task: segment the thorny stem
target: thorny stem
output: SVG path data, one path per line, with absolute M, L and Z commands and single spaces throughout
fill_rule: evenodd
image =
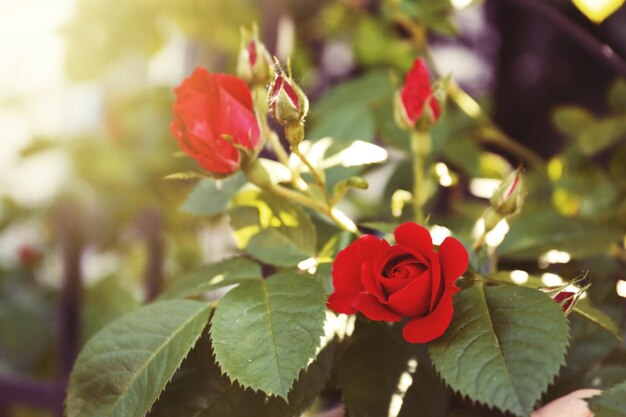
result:
M 291 146 L 291 151 L 300 158 L 301 161 L 306 165 L 314 179 L 316 183 L 321 189 L 324 195 L 326 201 L 329 206 L 330 204 L 330 197 L 327 190 L 324 179 L 321 176 L 318 171 L 311 163 L 307 158 L 300 150 L 298 146 Z

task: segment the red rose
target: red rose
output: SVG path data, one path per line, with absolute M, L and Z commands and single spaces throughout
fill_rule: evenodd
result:
M 245 82 L 234 76 L 223 74 L 210 74 L 206 69 L 199 67 L 175 89 L 176 99 L 173 106 L 174 119 L 170 125 L 170 130 L 177 140 L 182 150 L 195 159 L 202 168 L 213 173 L 222 175 L 231 174 L 240 168 L 240 152 L 234 145 L 238 145 L 250 149 L 255 149 L 260 141 L 260 130 L 253 108 L 252 95 Z
M 359 311 L 371 320 L 396 322 L 405 317 L 409 318 L 403 329 L 403 337 L 410 343 L 424 343 L 440 337 L 450 324 L 453 312 L 453 295 L 460 290 L 453 284 L 466 270 L 469 260 L 467 251 L 459 241 L 450 237 L 446 238 L 435 253 L 431 237 L 427 229 L 414 223 L 403 223 L 395 229 L 396 245 L 390 245 L 384 240 L 368 235 L 361 237 L 339 253 L 333 265 L 332 271 L 334 290 L 328 301 L 328 307 L 337 313 L 354 314 Z
M 408 121 L 410 126 L 414 126 L 422 116 L 427 105 L 428 106 L 429 116 L 432 122 L 437 121 L 441 114 L 441 110 L 438 100 L 434 97 L 430 81 L 428 69 L 423 59 L 416 59 L 412 67 L 406 76 L 405 82 L 400 92 L 400 97 L 402 105 L 404 120 Z

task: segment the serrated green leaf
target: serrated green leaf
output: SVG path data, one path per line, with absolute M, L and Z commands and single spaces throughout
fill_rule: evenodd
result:
M 270 395 L 277 395 L 285 399 L 300 370 L 306 366 L 320 344 L 323 331 L 325 304 L 326 298 L 319 283 L 307 276 L 294 273 L 281 273 L 272 276 L 265 280 L 245 283 L 227 293 L 221 300 L 213 317 L 210 333 L 216 358 L 222 369 L 231 379 L 256 390 L 260 389 Z
M 196 296 L 218 288 L 251 280 L 260 279 L 262 274 L 260 266 L 251 260 L 243 257 L 235 257 L 205 266 L 198 270 L 186 275 L 177 281 L 163 292 L 160 297 L 162 299 L 182 298 Z
M 409 344 L 404 341 L 398 332 L 393 330 L 387 323 L 359 321 L 355 330 L 339 358 L 337 371 L 338 385 L 341 391 L 343 400 L 350 415 L 361 417 L 388 417 L 391 397 L 396 392 L 401 374 L 408 370 L 408 362 L 412 355 Z
M 558 305 L 543 293 L 529 288 L 506 286 L 474 287 L 463 291 L 456 296 L 454 304 L 455 309 L 452 322 L 444 335 L 430 344 L 429 350 L 434 366 L 450 387 L 473 400 L 523 417 L 529 414 L 564 362 L 568 343 L 569 333 L 567 319 Z
M 581 218 L 566 218 L 549 211 L 534 211 L 521 214 L 510 222 L 510 229 L 504 241 L 498 248 L 499 254 L 503 257 L 520 260 L 533 260 L 550 250 L 554 249 L 568 252 L 572 258 L 585 258 L 606 251 L 612 244 L 620 239 L 623 233 L 619 229 L 609 225 Z
M 181 210 L 187 213 L 202 216 L 213 216 L 222 213 L 226 210 L 231 199 L 246 181 L 241 171 L 234 174 L 222 180 L 204 179 L 198 182 L 182 205 Z
M 70 380 L 66 402 L 66 412 L 68 417 L 141 417 L 146 414 L 200 335 L 208 320 L 210 309 L 208 304 L 187 300 L 170 300 L 149 305 L 138 310 L 115 321 L 93 337 L 82 350 L 75 364 Z
M 150 412 L 150 417 L 170 417 L 174 416 L 197 417 L 286 417 L 299 416 L 318 396 L 330 373 L 334 349 L 334 344 L 327 345 L 307 369 L 303 369 L 288 396 L 288 403 L 277 397 L 269 398 L 261 392 L 243 388 L 237 383 L 233 383 L 224 375 L 215 361 L 208 335 L 201 338 L 185 360 Z
M 592 412 L 594 412 L 595 417 L 626 417 L 626 381 L 606 391 L 599 396 L 593 397 L 587 401 Z

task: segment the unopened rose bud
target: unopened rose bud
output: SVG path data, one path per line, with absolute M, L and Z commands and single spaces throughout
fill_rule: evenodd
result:
M 489 201 L 496 212 L 503 216 L 511 216 L 518 213 L 521 209 L 526 195 L 524 174 L 521 168 L 518 168 L 503 181 Z
M 256 86 L 264 86 L 270 81 L 271 75 L 272 60 L 270 55 L 264 45 L 258 40 L 258 31 L 255 25 L 251 33 L 242 28 L 241 45 L 238 59 L 237 72 L 238 76 L 251 85 Z
M 552 299 L 561 305 L 563 312 L 567 313 L 572 306 L 573 301 L 576 297 L 576 293 L 568 291 L 559 291 Z
M 269 113 L 280 123 L 284 125 L 290 124 L 303 123 L 304 119 L 308 112 L 309 101 L 298 85 L 277 65 L 276 70 L 276 75 L 273 82 L 270 84 L 268 92 L 268 101 Z
M 427 128 L 438 120 L 441 115 L 441 108 L 439 102 L 434 94 L 430 81 L 428 69 L 423 59 L 416 59 L 411 70 L 407 73 L 404 85 L 396 94 L 394 104 L 394 115 L 396 122 L 401 128 L 408 129 L 413 129 L 417 128 L 422 130 Z

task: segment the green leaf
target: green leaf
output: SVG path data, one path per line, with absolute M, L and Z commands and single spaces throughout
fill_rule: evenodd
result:
M 196 341 L 206 325 L 211 310 L 208 304 L 187 300 L 172 300 L 151 304 L 123 317 L 109 325 L 90 340 L 80 353 L 71 375 L 66 402 L 66 412 L 68 417 L 117 417 L 144 416 L 148 411 Z
M 288 397 L 288 403 L 277 397 L 269 398 L 259 391 L 255 392 L 251 388 L 244 389 L 237 383 L 233 383 L 224 375 L 215 360 L 208 334 L 201 338 L 185 360 L 150 412 L 150 417 L 170 417 L 175 416 L 198 417 L 284 417 L 299 416 L 318 396 L 330 373 L 334 349 L 334 344 L 328 344 L 306 370 L 302 370 Z
M 619 327 L 611 317 L 599 309 L 593 306 L 590 300 L 586 298 L 578 301 L 573 307 L 573 311 L 589 321 L 606 330 L 620 340 L 622 340 L 622 336 Z
M 593 155 L 607 148 L 626 136 L 626 117 L 622 116 L 617 117 L 612 117 L 599 120 L 588 126 L 583 130 L 579 132 L 576 138 L 581 152 L 586 155 Z
M 594 413 L 595 417 L 626 417 L 626 381 L 606 391 L 599 396 L 593 397 L 587 401 L 591 409 Z
M 258 279 L 262 276 L 260 266 L 256 263 L 244 257 L 235 257 L 205 266 L 198 270 L 186 275 L 177 281 L 163 292 L 160 297 L 162 299 L 185 298 L 199 295 L 218 288 L 252 280 Z
M 536 290 L 520 287 L 504 286 L 482 287 L 466 289 L 456 296 L 454 304 L 455 310 L 451 325 L 442 337 L 430 344 L 429 350 L 434 366 L 450 387 L 473 400 L 522 417 L 529 414 L 564 362 L 569 334 L 567 319 L 557 304 L 544 294 Z
M 586 128 L 596 120 L 594 116 L 585 109 L 577 106 L 563 106 L 565 107 L 560 107 L 555 110 L 552 115 L 555 126 L 563 133 L 571 138 L 575 138 L 580 132 L 582 130 Z
M 320 344 L 325 316 L 325 304 L 326 298 L 319 283 L 307 276 L 294 273 L 281 273 L 272 276 L 265 280 L 245 283 L 227 293 L 221 300 L 213 317 L 210 331 L 216 357 L 222 369 L 232 381 L 237 381 L 245 387 L 262 390 L 268 394 L 286 398 L 289 391 L 300 370 L 306 366 Z
M 296 265 L 301 261 L 315 255 L 316 251 L 316 230 L 309 216 L 297 206 L 287 201 L 257 190 L 248 190 L 237 195 L 233 200 L 235 208 L 230 211 L 231 226 L 234 230 L 234 236 L 238 246 L 246 249 L 251 254 L 264 262 L 284 266 Z
M 246 181 L 241 171 L 234 174 L 222 180 L 204 179 L 198 182 L 182 205 L 181 210 L 188 213 L 200 216 L 213 216 L 222 213 L 226 210 L 231 199 Z
M 306 252 L 302 249 L 286 235 L 281 233 L 277 229 L 272 228 L 263 230 L 251 238 L 246 248 L 250 254 L 261 261 L 272 265 L 287 266 L 293 266 L 304 260 L 314 256 L 314 252 Z
M 566 218 L 549 211 L 541 211 L 527 212 L 520 215 L 511 221 L 510 228 L 505 240 L 499 247 L 499 254 L 503 257 L 519 260 L 534 260 L 547 251 L 554 249 L 568 252 L 572 258 L 586 258 L 605 251 L 615 242 L 621 238 L 622 233 L 619 229 L 607 224 L 581 218 Z
M 216 362 L 211 351 L 211 345 L 208 335 L 202 337 L 184 361 L 150 412 L 150 417 L 172 417 L 176 416 L 195 417 L 271 417 L 266 411 L 264 395 L 232 383 L 222 372 Z
M 366 417 L 388 417 L 391 397 L 396 392 L 401 375 L 408 369 L 408 362 L 412 355 L 409 345 L 401 337 L 399 333 L 391 328 L 388 323 L 359 321 L 354 333 L 349 339 L 339 359 L 337 372 L 338 384 L 342 394 L 342 398 L 351 416 Z

